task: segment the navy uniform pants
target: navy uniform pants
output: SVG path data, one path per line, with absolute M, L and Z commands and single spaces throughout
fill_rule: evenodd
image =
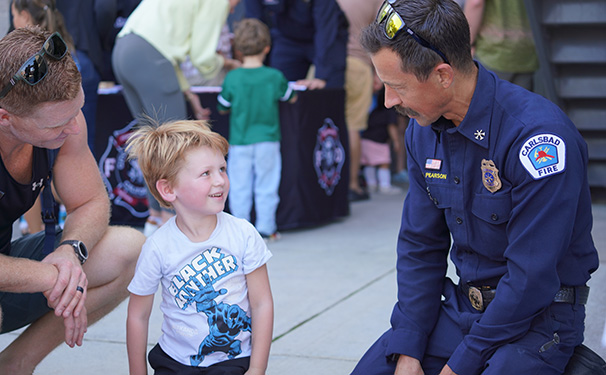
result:
M 281 71 L 289 81 L 295 81 L 301 79 L 305 79 L 310 67 L 314 63 L 315 48 L 313 43 L 307 43 L 289 39 L 273 31 L 272 36 L 272 48 L 270 54 L 270 65 L 275 68 Z M 345 47 L 346 43 L 344 42 L 341 47 L 337 45 L 331 53 L 335 57 L 330 59 L 331 63 L 329 76 L 326 79 L 326 88 L 343 88 L 345 81 L 346 52 Z
M 535 318 L 530 329 L 525 336 L 516 341 L 499 347 L 484 365 L 482 375 L 562 375 L 575 347 L 583 342 L 583 337 L 585 310 L 584 306 L 564 303 L 554 303 Z M 438 375 L 450 356 L 461 342 L 473 323 L 481 316 L 472 307 L 468 299 L 458 287 L 448 281 L 445 285 L 443 302 L 439 317 L 428 344 L 422 364 L 425 375 Z M 372 345 L 361 359 L 351 375 L 394 375 L 396 361 L 386 357 L 386 346 L 393 332 L 390 330 L 385 333 Z M 549 346 L 546 350 L 540 351 L 541 347 L 552 340 L 556 331 L 560 339 L 560 343 Z

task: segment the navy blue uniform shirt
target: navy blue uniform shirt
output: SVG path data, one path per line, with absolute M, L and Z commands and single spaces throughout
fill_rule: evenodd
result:
M 247 17 L 261 19 L 271 27 L 273 42 L 278 34 L 293 42 L 300 44 L 299 48 L 304 49 L 303 45 L 312 45 L 314 50 L 313 63 L 316 68 L 315 77 L 330 82 L 337 70 L 344 72 L 345 66 L 346 47 L 348 31 L 348 22 L 345 15 L 339 6 L 336 0 L 245 0 L 246 12 Z M 302 79 L 306 77 L 290 77 L 285 73 L 289 80 Z
M 483 314 L 478 314 L 468 334 L 447 362 L 456 373 L 477 374 L 496 348 L 528 333 L 533 318 L 550 305 L 559 287 L 584 285 L 598 266 L 598 259 L 591 235 L 592 222 L 591 201 L 587 178 L 587 146 L 574 125 L 557 106 L 542 97 L 500 79 L 479 65 L 478 81 L 468 112 L 458 128 L 443 117 L 431 126 L 422 127 L 412 119 L 406 134 L 410 188 L 405 201 L 397 248 L 398 298 L 391 320 L 393 331 L 385 355 L 404 354 L 422 359 L 439 311 L 449 251 L 461 283 L 491 284 L 497 288 L 496 296 Z

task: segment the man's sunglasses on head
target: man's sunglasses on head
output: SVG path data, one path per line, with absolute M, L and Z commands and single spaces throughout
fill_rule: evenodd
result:
M 442 58 L 445 63 L 450 64 L 445 55 L 439 50 L 407 26 L 400 14 L 392 7 L 396 0 L 385 0 L 380 8 L 376 18 L 376 23 L 379 24 L 385 20 L 384 28 L 383 29 L 385 35 L 389 40 L 393 39 L 398 35 L 400 31 L 404 30 L 416 41 L 421 45 L 434 51 Z
M 46 75 L 48 71 L 48 66 L 44 55 L 49 56 L 56 60 L 60 60 L 67 54 L 68 48 L 65 42 L 58 32 L 55 32 L 45 41 L 40 51 L 35 54 L 26 61 L 12 77 L 7 85 L 4 87 L 0 93 L 0 99 L 4 98 L 10 91 L 20 80 L 32 86 L 38 84 Z

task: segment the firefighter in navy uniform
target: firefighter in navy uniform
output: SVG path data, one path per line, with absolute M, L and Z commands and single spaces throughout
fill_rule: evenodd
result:
M 364 355 L 352 374 L 438 374 L 483 375 L 506 374 L 562 374 L 574 350 L 583 340 L 585 305 L 589 291 L 586 283 L 598 266 L 598 257 L 591 235 L 592 222 L 590 193 L 587 178 L 587 146 L 574 125 L 556 105 L 541 97 L 500 79 L 471 59 L 468 25 L 458 5 L 450 0 L 389 0 L 384 3 L 376 22 L 363 31 L 362 44 L 370 53 L 378 75 L 386 87 L 386 107 L 394 107 L 411 118 L 406 135 L 410 187 L 404 206 L 397 248 L 398 300 L 391 317 L 391 327 Z M 446 276 L 449 253 L 459 279 L 457 285 Z
M 333 88 L 343 88 L 344 85 L 348 35 L 348 22 L 343 12 L 335 0 L 244 0 L 247 17 L 260 19 L 270 26 L 272 41 L 272 47 L 269 58 L 270 65 L 283 73 L 289 81 L 300 81 L 310 89 Z M 315 67 L 315 77 L 309 80 L 305 80 L 312 63 Z

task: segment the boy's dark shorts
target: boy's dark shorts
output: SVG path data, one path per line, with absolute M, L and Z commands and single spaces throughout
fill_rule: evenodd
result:
M 23 327 L 35 321 L 52 310 L 48 305 L 46 299 L 42 293 L 18 293 L 0 292 L 0 306 L 2 310 L 2 320 L 0 333 L 6 333 Z M 39 261 L 44 258 L 43 249 L 45 233 L 43 231 L 38 233 L 24 236 L 19 238 L 11 243 L 10 256 L 17 257 L 26 258 Z M 62 232 L 58 227 L 55 242 L 55 248 L 60 241 Z
M 208 367 L 197 367 L 184 365 L 175 360 L 163 351 L 159 344 L 156 344 L 148 354 L 148 359 L 151 366 L 155 371 L 154 375 L 167 375 L 171 374 L 188 375 L 242 375 L 248 370 L 250 363 L 250 357 L 237 358 L 217 363 Z

